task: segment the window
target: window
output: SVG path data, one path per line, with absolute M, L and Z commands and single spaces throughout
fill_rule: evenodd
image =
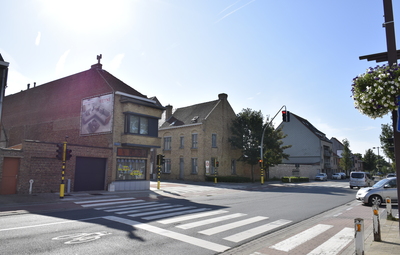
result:
M 217 147 L 217 134 L 212 134 L 212 147 L 215 148 Z
M 232 175 L 236 175 L 236 161 L 237 160 L 233 159 L 231 161 L 231 173 Z
M 144 180 L 146 175 L 146 160 L 142 159 L 117 159 L 117 173 L 116 180 Z
M 184 138 L 182 135 L 180 138 L 180 147 L 179 148 L 183 149 L 184 147 Z
M 164 137 L 164 150 L 171 150 L 171 137 Z
M 163 173 L 171 173 L 171 159 L 165 159 L 164 165 L 162 166 L 163 170 Z
M 192 158 L 191 160 L 192 170 L 192 174 L 197 174 L 198 172 L 198 164 L 197 166 L 198 159 L 196 158 Z
M 146 135 L 156 137 L 158 137 L 158 119 L 151 116 L 137 114 L 125 113 L 125 133 L 132 134 L 142 135 Z
M 192 134 L 192 148 L 198 148 L 198 142 L 197 138 L 198 140 L 198 135 L 196 134 Z

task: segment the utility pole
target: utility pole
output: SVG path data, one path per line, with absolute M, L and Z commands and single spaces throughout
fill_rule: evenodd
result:
M 383 0 L 384 12 L 384 22 L 383 26 L 386 32 L 387 52 L 375 54 L 364 56 L 360 56 L 360 59 L 366 59 L 369 61 L 376 60 L 374 61 L 378 62 L 388 61 L 389 67 L 397 63 L 397 59 L 400 58 L 400 53 L 396 49 L 396 45 L 394 23 L 394 18 L 393 13 L 392 0 Z M 394 151 L 395 159 L 397 176 L 400 176 L 400 133 L 397 128 L 398 124 L 398 111 L 394 110 L 396 111 L 392 111 L 392 119 L 393 123 L 394 143 L 395 153 Z M 397 177 L 397 187 L 400 187 L 400 179 Z M 397 189 L 397 197 L 400 198 L 400 189 Z M 400 223 L 399 225 L 399 232 L 400 230 Z

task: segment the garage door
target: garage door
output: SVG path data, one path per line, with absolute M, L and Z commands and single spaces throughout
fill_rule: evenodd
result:
M 97 158 L 81 157 L 77 157 L 76 160 L 75 176 L 74 185 L 74 191 L 83 191 L 104 190 L 105 188 L 106 163 L 106 158 Z

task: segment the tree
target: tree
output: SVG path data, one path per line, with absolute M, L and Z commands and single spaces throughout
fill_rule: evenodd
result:
M 280 141 L 284 136 L 282 130 L 275 131 L 272 126 L 266 127 L 263 123 L 263 116 L 261 111 L 254 111 L 248 108 L 241 111 L 233 121 L 231 126 L 232 136 L 229 140 L 232 146 L 241 150 L 243 155 L 237 160 L 243 161 L 251 165 L 251 170 L 252 180 L 255 181 L 254 172 L 254 167 L 259 161 L 260 157 L 261 139 L 264 126 L 266 129 L 264 136 L 263 147 L 265 149 L 263 154 L 264 160 L 268 162 L 268 166 L 281 163 L 283 157 L 288 157 L 288 155 L 283 153 L 283 150 L 289 146 L 282 146 L 282 141 Z
M 394 145 L 393 144 L 388 142 L 388 138 L 392 138 L 394 137 L 392 125 L 388 124 L 382 124 L 381 127 L 382 132 L 381 133 L 380 137 L 381 147 L 385 155 L 393 161 L 391 162 L 395 162 L 395 158 L 394 151 L 389 148 Z
M 377 157 L 372 150 L 373 149 L 368 149 L 364 155 L 363 160 L 364 158 L 364 169 L 367 171 L 373 171 L 376 167 L 376 163 Z
M 340 162 L 340 167 L 344 170 L 345 170 L 346 175 L 349 175 L 349 169 L 350 171 L 353 165 L 352 158 L 352 153 L 351 153 L 349 141 L 347 139 L 343 139 L 342 142 L 343 146 L 344 146 L 341 157 Z

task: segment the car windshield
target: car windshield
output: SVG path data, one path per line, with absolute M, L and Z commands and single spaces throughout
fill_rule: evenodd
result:
M 383 179 L 381 180 L 372 186 L 372 188 L 379 188 L 386 184 L 388 181 L 388 179 Z

